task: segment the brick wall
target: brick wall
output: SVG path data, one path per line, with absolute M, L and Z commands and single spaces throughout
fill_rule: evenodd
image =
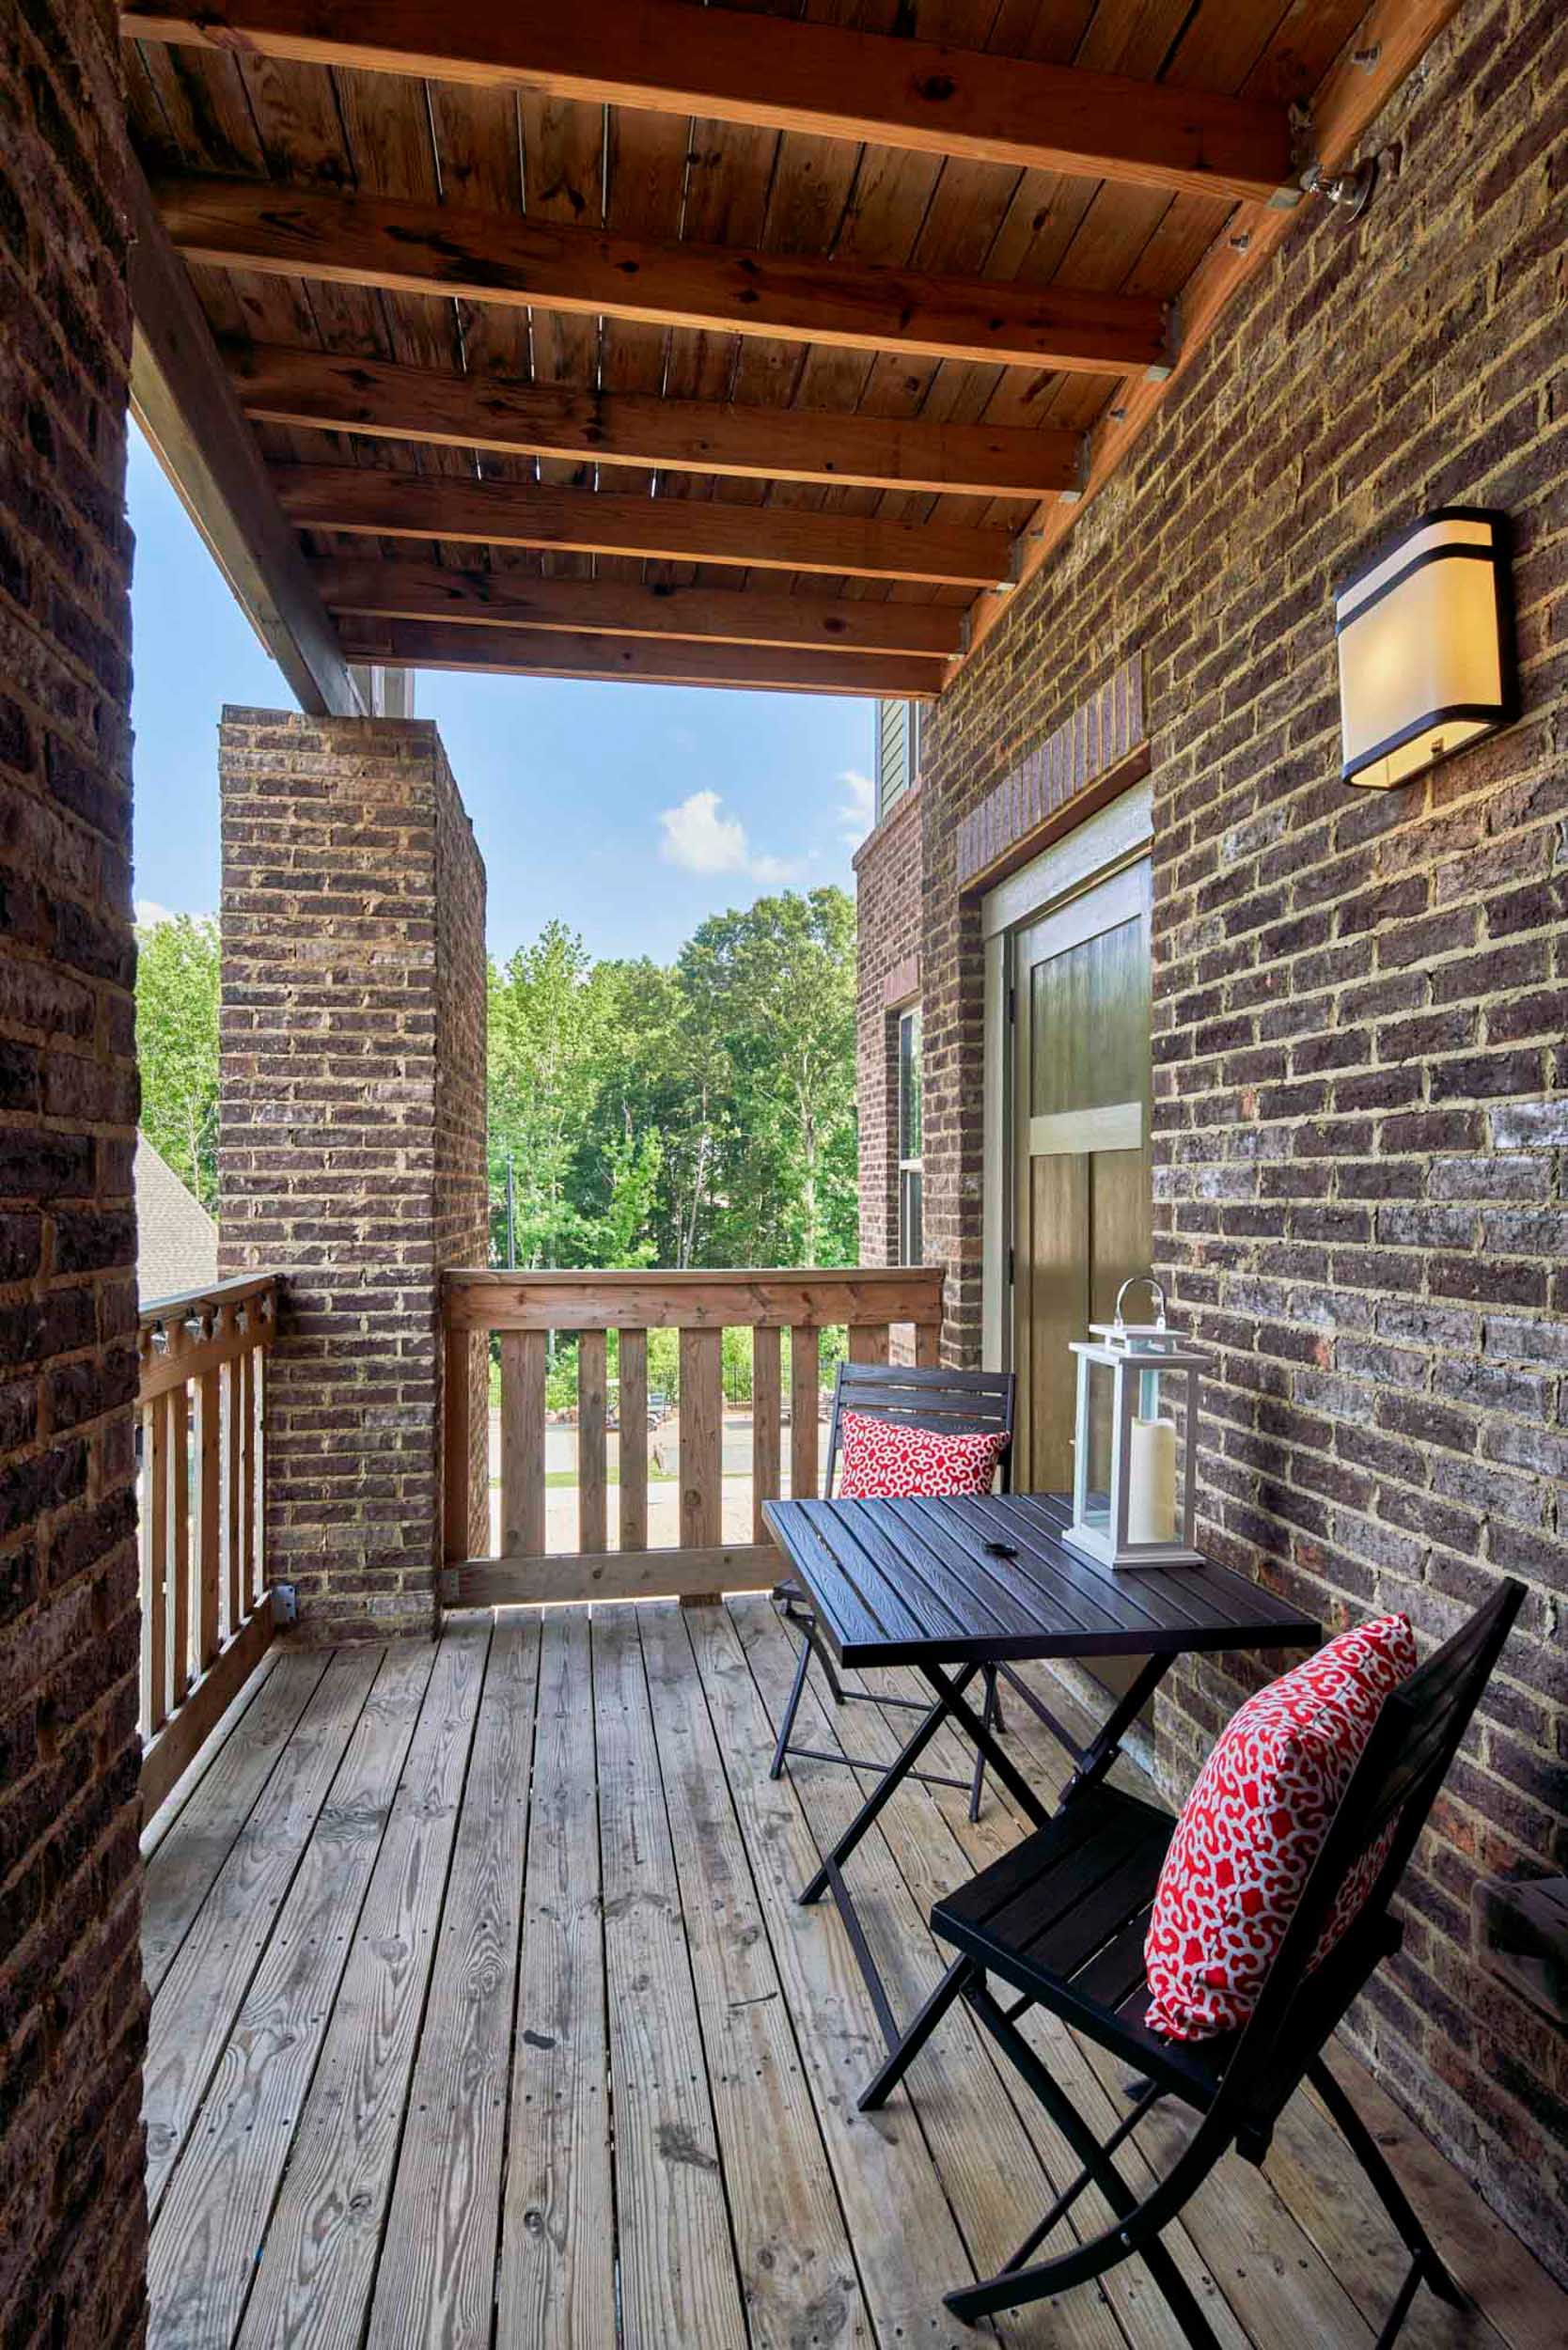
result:
M 435 909 L 437 925 L 436 1041 L 435 1247 L 438 1265 L 483 1266 L 489 1260 L 486 1029 L 485 873 L 462 801 L 437 739 Z M 489 1554 L 489 1340 L 477 1335 L 468 1341 L 471 1448 L 469 1556 Z
M 1462 12 L 1377 127 L 1399 164 L 1358 227 L 1312 209 L 1201 355 L 1124 468 L 964 672 L 927 728 L 923 788 L 926 1248 L 950 1266 L 949 1355 L 979 1353 L 981 962 L 976 911 L 955 887 L 955 832 L 964 814 L 1130 654 L 1145 656 L 1155 799 L 1156 1249 L 1181 1317 L 1215 1353 L 1205 1399 L 1203 1543 L 1337 1623 L 1379 1606 L 1407 1609 L 1425 1642 L 1446 1634 L 1503 1571 L 1530 1586 L 1520 1625 L 1409 1885 L 1406 1949 L 1358 2010 L 1355 2035 L 1393 2089 L 1559 2270 L 1568 2274 L 1568 2044 L 1477 1967 L 1470 1900 L 1478 1877 L 1562 1872 L 1568 1726 L 1564 1480 L 1568 1474 L 1568 379 L 1561 329 L 1568 284 L 1568 21 L 1536 0 L 1484 0 Z M 1513 517 L 1523 719 L 1417 788 L 1380 796 L 1339 784 L 1331 587 L 1394 525 L 1445 501 L 1497 505 Z M 1156 1720 L 1163 1773 L 1177 1793 L 1243 1687 L 1208 1663 L 1176 1679 Z
M 859 1173 L 859 1255 L 861 1263 L 878 1265 L 898 1261 L 898 1057 L 896 1007 L 918 995 L 917 954 L 921 877 L 920 794 L 917 785 L 900 797 L 892 812 L 865 841 L 855 859 L 859 906 L 856 1009 Z
M 133 1140 L 135 1111 L 130 922 L 129 534 L 122 510 L 128 346 L 118 44 L 108 7 L 0 7 L 0 2342 L 118 2345 L 140 2338 L 146 2228 L 139 2104 L 145 2011 L 138 1944 L 137 1570 L 132 1408 L 136 1383 Z
M 269 1364 L 266 1537 L 271 1572 L 297 1583 L 304 1637 L 332 1639 L 431 1627 L 439 1545 L 440 1265 L 483 1256 L 483 870 L 434 727 L 416 720 L 316 721 L 274 713 L 227 709 L 220 732 L 224 850 L 220 1259 L 225 1271 L 269 1265 L 289 1275 L 278 1340 Z

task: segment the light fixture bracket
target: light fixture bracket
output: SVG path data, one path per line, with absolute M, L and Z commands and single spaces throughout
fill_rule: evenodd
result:
M 1320 162 L 1311 163 L 1302 174 L 1301 184 L 1306 193 L 1317 195 L 1353 221 L 1362 216 L 1371 203 L 1378 180 L 1378 160 L 1374 156 L 1366 158 L 1339 173 L 1325 173 Z

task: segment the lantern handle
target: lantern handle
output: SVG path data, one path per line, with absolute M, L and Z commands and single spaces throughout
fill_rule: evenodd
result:
M 1119 1328 L 1123 1326 L 1122 1301 L 1129 1290 L 1137 1286 L 1147 1286 L 1157 1302 L 1156 1327 L 1163 1330 L 1166 1326 L 1166 1293 L 1159 1280 L 1151 1274 L 1131 1277 L 1121 1284 L 1117 1293 L 1113 1313 L 1114 1324 Z

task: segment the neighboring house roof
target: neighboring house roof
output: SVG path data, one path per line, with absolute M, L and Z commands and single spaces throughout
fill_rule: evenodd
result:
M 137 1275 L 140 1299 L 145 1303 L 212 1286 L 217 1279 L 217 1224 L 145 1136 L 138 1131 L 133 1173 L 138 1232 Z

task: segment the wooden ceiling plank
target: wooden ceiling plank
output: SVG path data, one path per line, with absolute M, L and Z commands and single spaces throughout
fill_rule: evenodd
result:
M 619 498 L 600 493 L 494 481 L 462 481 L 347 466 L 287 465 L 273 469 L 273 485 L 296 528 L 486 544 L 506 544 L 851 575 L 974 585 L 994 584 L 1008 572 L 1011 543 L 1007 531 L 925 527 L 917 529 L 850 516 L 831 516 L 656 498 Z
M 247 414 L 257 420 L 511 455 L 530 454 L 617 468 L 616 490 L 623 486 L 619 468 L 646 467 L 898 490 L 948 491 L 987 497 L 1028 497 L 1074 486 L 1082 446 L 1076 433 L 933 425 L 895 418 L 664 400 L 653 394 L 595 392 L 576 385 L 461 375 L 270 345 L 229 352 L 237 394 Z
M 1294 200 L 1290 122 L 1283 107 L 1071 67 L 677 0 L 596 0 L 592 9 L 561 8 L 557 0 L 515 0 L 503 10 L 488 0 L 135 0 L 120 16 L 127 36 L 230 48 L 290 60 L 523 90 L 550 100 L 614 105 L 745 124 L 1019 168 L 1044 168 L 1175 191 L 1215 193 L 1247 201 Z
M 736 645 L 419 622 L 349 620 L 341 631 L 348 659 L 401 667 L 690 684 L 703 684 L 926 699 L 935 695 L 941 667 L 929 660 Z
M 275 188 L 243 180 L 165 179 L 158 196 L 173 243 L 192 259 L 335 283 L 560 311 L 591 319 L 605 315 L 879 352 L 893 350 L 1028 367 L 1100 372 L 1165 365 L 1169 357 L 1166 306 L 1148 298 L 1011 286 L 899 269 L 858 268 L 833 260 L 682 244 L 657 246 L 602 230 L 309 187 Z
M 1266 264 L 1289 232 L 1290 216 L 1264 206 L 1239 206 L 1228 229 L 1210 249 L 1183 291 L 1183 344 L 1170 378 L 1125 384 L 1090 435 L 1089 470 L 1081 501 L 1049 500 L 1039 509 L 1025 543 L 1019 577 L 1026 582 L 1049 559 L 1072 530 L 1082 506 L 1105 487 L 1175 384 L 1184 378 L 1221 316 L 1242 286 Z M 1323 170 L 1339 170 L 1351 160 L 1358 141 L 1431 44 L 1457 12 L 1462 0 L 1374 0 L 1355 32 L 1355 48 L 1343 47 L 1314 93 L 1314 142 Z M 983 594 L 971 608 L 970 653 L 989 635 L 1010 599 Z
M 137 420 L 240 603 L 305 709 L 317 714 L 356 715 L 362 706 L 315 583 L 279 509 L 255 440 L 235 400 L 189 278 L 164 237 L 142 175 L 131 172 L 130 201 L 134 232 L 129 283 L 135 320 L 130 393 Z
M 962 614 L 949 606 L 893 603 L 766 591 L 757 587 L 708 589 L 605 579 L 540 580 L 479 570 L 454 571 L 433 563 L 340 559 L 312 567 L 318 590 L 329 611 L 359 617 L 622 634 L 942 659 L 956 653 L 962 635 Z

